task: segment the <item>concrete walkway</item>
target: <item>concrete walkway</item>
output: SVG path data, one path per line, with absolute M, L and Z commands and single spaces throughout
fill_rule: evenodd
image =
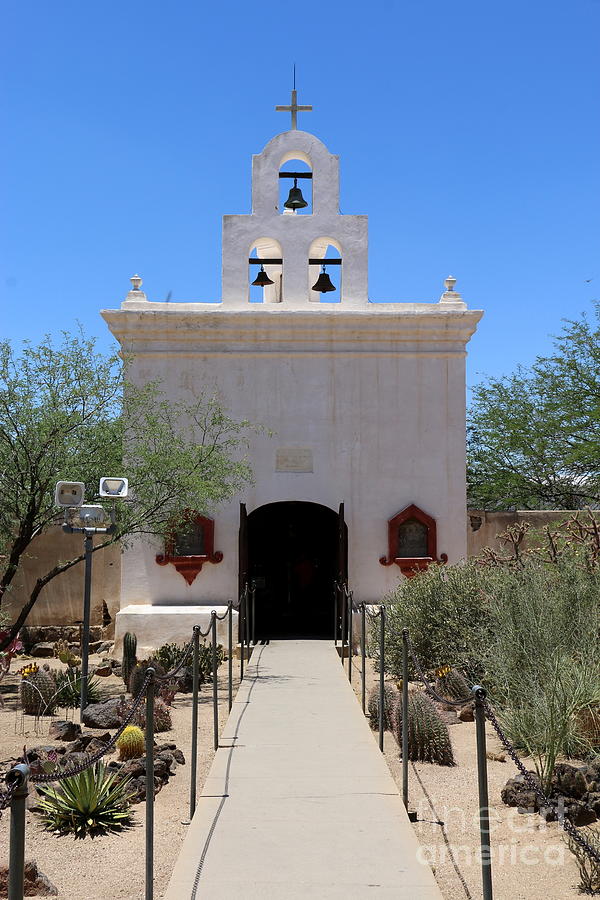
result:
M 332 644 L 325 641 L 278 641 L 254 649 L 247 675 L 237 695 L 164 900 L 239 900 L 286 900 L 338 898 L 393 898 L 397 900 L 440 900 L 441 896 L 430 869 L 417 861 L 418 845 L 393 779 L 339 662 L 339 657 Z

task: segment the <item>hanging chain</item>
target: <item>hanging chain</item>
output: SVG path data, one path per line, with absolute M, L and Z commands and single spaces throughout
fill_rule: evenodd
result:
M 551 799 L 547 796 L 531 773 L 526 768 L 519 756 L 513 744 L 505 734 L 490 704 L 484 699 L 483 704 L 486 717 L 491 724 L 503 746 L 514 763 L 523 776 L 527 784 L 537 797 L 540 802 L 541 807 L 551 809 L 553 805 Z M 588 843 L 579 833 L 574 825 L 563 814 L 558 814 L 558 823 L 563 829 L 596 863 L 600 865 L 600 852 Z

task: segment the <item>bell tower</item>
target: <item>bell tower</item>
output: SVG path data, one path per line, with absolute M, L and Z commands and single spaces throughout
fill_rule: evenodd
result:
M 244 215 L 227 215 L 223 216 L 222 301 L 226 307 L 246 307 L 249 303 L 249 283 L 263 285 L 263 303 L 278 304 L 281 309 L 314 309 L 321 301 L 322 295 L 333 288 L 327 286 L 328 279 L 319 278 L 323 262 L 330 277 L 340 289 L 340 304 L 327 303 L 327 308 L 358 307 L 368 303 L 368 228 L 366 215 L 341 215 L 339 208 L 339 157 L 330 153 L 322 142 L 313 135 L 295 127 L 297 112 L 311 108 L 298 106 L 293 90 L 291 106 L 276 109 L 292 113 L 292 129 L 275 136 L 259 155 L 252 157 L 252 213 Z M 284 172 L 281 167 L 292 160 L 298 160 L 306 165 L 308 172 Z M 280 200 L 280 181 L 293 178 L 293 186 L 286 202 Z M 312 187 L 312 211 L 307 213 L 302 190 Z M 329 245 L 337 250 L 337 257 L 329 261 L 324 257 Z

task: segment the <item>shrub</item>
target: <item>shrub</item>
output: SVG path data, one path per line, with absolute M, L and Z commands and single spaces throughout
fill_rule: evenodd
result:
M 476 683 L 482 679 L 491 638 L 491 631 L 484 570 L 472 560 L 458 565 L 450 566 L 435 565 L 409 579 L 403 579 L 394 593 L 385 599 L 387 609 L 385 671 L 399 678 L 402 673 L 402 629 L 408 626 L 412 644 L 423 666 L 429 670 L 448 664 L 457 667 Z M 378 641 L 372 639 L 372 647 L 378 647 Z M 416 674 L 409 659 L 410 672 Z
M 600 894 L 600 864 L 591 858 L 575 840 L 570 836 L 566 838 L 569 849 L 575 857 L 578 865 L 580 880 L 579 889 L 582 893 L 594 895 Z M 578 828 L 579 834 L 600 854 L 600 832 L 588 827 Z
M 63 639 L 55 642 L 53 646 L 54 656 L 71 668 L 81 664 L 81 659 L 70 650 L 68 642 Z
M 179 665 L 185 655 L 186 647 L 171 643 L 162 646 L 155 652 L 155 657 L 167 672 Z M 198 667 L 199 685 L 212 678 L 212 646 L 204 641 L 199 648 L 199 663 Z M 187 663 L 175 677 L 178 690 L 189 693 L 192 689 L 193 677 L 193 660 L 191 652 Z M 221 664 L 225 656 L 223 646 L 219 644 L 217 648 L 217 667 Z
M 409 759 L 413 761 L 422 761 L 434 763 L 443 766 L 451 766 L 455 765 L 448 727 L 427 695 L 422 692 L 410 692 L 408 700 L 408 735 Z M 401 696 L 397 702 L 395 714 L 396 739 L 400 748 L 402 745 L 402 724 L 403 710 Z
M 106 773 L 104 764 L 100 762 L 77 775 L 67 778 L 57 786 L 41 785 L 37 788 L 43 797 L 37 802 L 45 829 L 60 834 L 73 834 L 77 838 L 93 837 L 98 835 L 121 830 L 132 822 L 129 804 L 133 796 L 129 789 L 129 779 L 117 780 L 117 773 Z
M 144 754 L 145 746 L 144 734 L 140 728 L 136 726 L 127 726 L 115 744 L 119 750 L 119 760 L 125 760 L 140 757 Z

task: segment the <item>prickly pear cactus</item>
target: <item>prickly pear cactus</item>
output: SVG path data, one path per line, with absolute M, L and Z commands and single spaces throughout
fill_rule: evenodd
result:
M 115 744 L 119 750 L 119 760 L 126 760 L 138 757 L 143 756 L 145 748 L 145 741 L 143 732 L 138 726 L 127 726 Z
M 444 766 L 454 766 L 455 762 L 448 727 L 427 695 L 422 692 L 410 692 L 408 702 L 408 729 L 409 759 L 413 761 L 420 761 L 429 762 Z M 402 747 L 402 729 L 403 709 L 400 696 L 396 706 L 395 717 L 396 738 L 399 746 Z
M 467 681 L 461 673 L 456 669 L 446 665 L 436 670 L 436 690 L 438 694 L 453 700 L 464 699 L 471 696 L 471 690 Z
M 122 665 L 121 671 L 125 686 L 129 688 L 129 682 L 133 669 L 137 662 L 136 652 L 137 648 L 137 639 L 135 634 L 128 632 L 124 634 L 123 642 Z
M 396 706 L 398 694 L 392 685 L 384 684 L 384 711 L 383 722 L 385 730 L 393 730 L 394 724 L 394 711 Z M 372 729 L 377 730 L 379 727 L 379 686 L 376 686 L 370 691 L 368 699 L 368 705 L 369 723 Z
M 41 669 L 35 664 L 31 664 L 18 671 L 21 676 L 20 693 L 21 706 L 25 714 L 37 716 L 54 714 L 56 706 L 56 685 L 53 675 L 49 670 Z

